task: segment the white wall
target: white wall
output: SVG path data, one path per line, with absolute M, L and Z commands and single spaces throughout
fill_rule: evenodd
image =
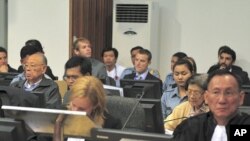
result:
M 250 4 L 250 0 L 241 0 L 239 1 L 231 0 L 160 0 L 154 0 L 159 2 L 161 7 L 160 25 L 161 29 L 160 38 L 161 49 L 160 53 L 160 71 L 163 79 L 168 71 L 170 73 L 170 59 L 172 54 L 178 51 L 183 51 L 196 60 L 198 72 L 206 72 L 211 65 L 217 62 L 217 51 L 220 46 L 224 45 L 228 45 L 236 51 L 237 55 L 237 59 L 236 64 L 241 66 L 246 71 L 250 72 L 250 60 L 248 59 L 250 40 Z
M 7 7 L 6 0 L 0 0 L 0 46 L 4 47 L 5 49 L 7 46 L 7 27 L 6 29 L 7 25 Z
M 248 57 L 250 41 L 250 0 L 208 0 L 153 0 L 159 3 L 160 9 L 159 33 L 160 57 L 159 68 L 162 78 L 164 78 L 167 72 L 170 72 L 170 59 L 172 54 L 178 51 L 183 51 L 196 60 L 198 68 L 198 72 L 206 72 L 209 67 L 217 61 L 217 51 L 220 46 L 224 45 L 228 45 L 234 49 L 237 53 L 237 64 L 250 73 L 250 61 Z M 10 0 L 9 3 L 8 37 L 9 57 L 10 64 L 16 67 L 19 65 L 19 52 L 25 41 L 31 38 L 37 38 L 43 43 L 47 57 L 54 73 L 59 76 L 62 76 L 63 72 L 63 66 L 68 58 L 69 14 L 69 2 L 66 0 Z M 128 61 L 130 61 L 129 53 L 128 55 Z
M 51 68 L 55 76 L 56 74 L 61 80 L 63 75 L 64 69 L 64 63 L 68 60 L 69 56 L 69 19 L 69 0 L 8 0 L 8 42 L 9 64 L 16 68 L 20 65 L 20 50 L 24 45 L 25 41 L 32 39 L 36 39 L 40 40 L 44 48 L 45 54 L 48 60 L 48 64 Z

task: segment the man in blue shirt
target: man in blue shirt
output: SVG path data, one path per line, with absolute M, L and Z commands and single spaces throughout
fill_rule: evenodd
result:
M 142 49 L 144 48 L 140 46 L 135 46 L 137 47 L 133 47 L 130 51 L 131 57 L 131 59 L 133 66 L 135 65 L 135 57 L 138 52 Z M 121 79 L 125 77 L 123 76 L 130 74 L 135 73 L 135 67 L 130 67 L 131 68 L 126 68 L 121 75 L 120 79 L 121 77 Z M 150 68 L 148 68 L 149 73 L 158 78 L 160 78 L 160 75 L 158 71 L 154 69 Z
M 125 75 L 124 78 L 125 79 L 143 80 L 159 80 L 159 81 L 161 80 L 149 73 L 148 67 L 151 62 L 151 60 L 152 56 L 150 51 L 146 49 L 142 49 L 136 54 L 135 59 L 134 65 L 135 67 L 135 72 L 131 74 Z

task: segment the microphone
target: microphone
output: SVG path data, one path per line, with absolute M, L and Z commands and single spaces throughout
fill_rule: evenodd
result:
M 146 90 L 143 90 L 142 93 L 136 103 L 133 107 L 133 108 L 130 113 L 125 122 L 122 128 L 120 129 L 123 130 L 125 128 L 128 122 L 132 116 L 135 111 L 135 110 L 143 97 L 145 93 L 143 92 Z M 138 93 L 137 95 L 139 95 Z
M 4 113 L 2 109 L 0 109 L 0 117 L 4 117 Z M 0 108 L 2 108 L 3 102 L 2 104 L 2 99 L 0 97 Z
M 164 123 L 171 121 L 182 119 L 185 119 L 189 117 L 179 117 L 181 118 L 177 118 L 168 120 L 164 120 Z

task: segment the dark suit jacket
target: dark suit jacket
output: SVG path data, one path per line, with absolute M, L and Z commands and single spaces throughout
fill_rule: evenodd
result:
M 13 68 L 8 64 L 7 67 L 8 65 L 8 72 L 12 72 L 17 73 L 18 71 L 17 70 Z
M 211 66 L 207 72 L 208 73 L 210 73 L 220 68 L 221 67 L 217 64 L 216 64 L 212 66 Z M 231 66 L 231 67 L 233 71 L 243 71 L 241 67 L 234 65 Z
M 53 80 L 47 79 L 44 77 L 43 76 L 42 80 L 37 87 L 32 90 L 32 92 L 37 93 L 44 93 L 45 97 L 46 104 L 46 108 L 58 108 L 61 104 L 61 94 L 60 96 L 58 85 Z M 10 86 L 19 88 L 23 90 L 25 89 L 24 86 L 26 80 L 20 80 L 22 81 L 17 81 L 11 84 Z
M 91 63 L 92 67 L 92 75 L 95 76 L 100 79 L 106 79 L 107 75 L 107 73 L 105 67 L 103 63 L 93 58 L 90 58 Z
M 177 127 L 174 131 L 173 136 L 175 137 L 170 141 L 211 141 L 212 136 L 217 124 L 214 119 L 213 114 L 210 112 L 206 113 L 204 113 L 187 119 L 182 122 Z M 233 117 L 227 124 L 226 127 L 226 132 L 229 140 L 230 136 L 230 125 L 249 125 L 250 123 L 250 116 L 244 113 L 239 113 Z
M 238 66 L 232 65 L 230 69 L 231 69 L 231 72 L 237 74 L 242 80 L 243 85 L 248 85 L 250 84 L 250 80 L 249 79 L 248 74 L 247 72 L 242 70 L 242 68 Z M 212 66 L 211 66 L 208 71 L 207 73 L 209 74 L 210 73 L 214 72 L 214 71 L 219 69 L 221 67 L 217 64 Z

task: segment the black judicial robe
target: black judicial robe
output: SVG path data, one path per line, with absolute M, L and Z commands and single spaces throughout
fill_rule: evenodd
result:
M 206 113 L 202 114 L 190 118 L 183 121 L 175 130 L 173 134 L 174 136 L 173 140 L 176 141 L 211 141 L 211 139 L 213 135 L 214 130 L 217 124 L 216 123 L 211 112 Z M 230 125 L 250 125 L 250 115 L 249 115 L 245 113 L 241 113 L 239 112 L 232 118 L 226 126 L 226 130 L 228 138 L 229 140 L 229 129 Z

